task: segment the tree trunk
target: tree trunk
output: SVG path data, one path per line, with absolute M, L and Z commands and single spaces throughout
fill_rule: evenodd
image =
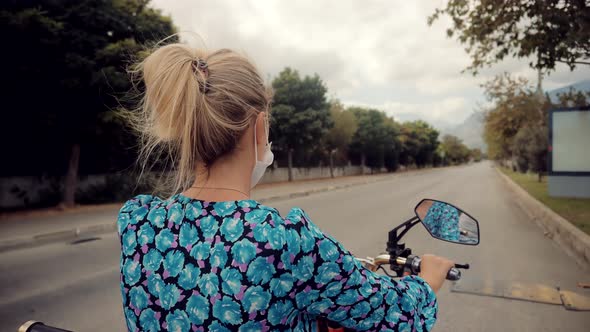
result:
M 364 153 L 361 153 L 361 174 L 364 175 L 365 167 L 366 157 Z
M 73 207 L 75 203 L 75 195 L 77 187 L 78 177 L 78 173 L 80 154 L 80 144 L 76 143 L 72 145 L 70 157 L 64 185 L 64 193 L 63 197 L 62 206 L 67 207 Z
M 538 181 L 539 183 L 542 182 L 542 175 L 543 177 L 542 172 L 538 172 Z
M 293 149 L 288 149 L 288 181 L 293 181 L 293 176 L 292 171 L 293 165 L 292 161 Z
M 331 178 L 334 178 L 334 159 L 333 161 L 334 150 L 331 150 L 329 156 L 329 162 L 330 172 Z

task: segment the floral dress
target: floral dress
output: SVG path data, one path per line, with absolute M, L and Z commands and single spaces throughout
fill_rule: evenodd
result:
M 435 201 L 430 207 L 423 221 L 424 224 L 432 235 L 438 238 L 449 241 L 459 241 L 459 212 L 457 208 L 445 203 Z
M 356 330 L 429 331 L 436 322 L 437 306 L 435 294 L 425 281 L 417 276 L 409 276 L 397 281 L 366 269 L 336 241 L 317 228 L 301 209 L 295 208 L 283 219 L 277 210 L 251 200 L 216 202 L 205 202 L 178 194 L 166 200 L 149 195 L 140 195 L 126 202 L 119 212 L 118 227 L 122 250 L 120 265 L 121 277 L 120 284 L 126 323 L 129 331 L 313 331 L 317 329 L 316 318 L 322 317 Z

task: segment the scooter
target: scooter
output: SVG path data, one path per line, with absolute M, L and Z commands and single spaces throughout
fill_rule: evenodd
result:
M 400 242 L 410 229 L 420 223 L 424 226 L 431 236 L 437 239 L 453 243 L 468 245 L 478 245 L 480 240 L 479 233 L 479 225 L 476 219 L 452 204 L 437 200 L 429 199 L 422 199 L 414 209 L 415 216 L 411 218 L 389 231 L 386 252 L 375 257 L 357 258 L 368 269 L 372 271 L 382 270 L 387 275 L 394 278 L 410 274 L 416 275 L 420 272 L 421 258 L 412 254 L 412 250 Z M 73 332 L 49 326 L 37 321 L 29 321 L 19 327 L 18 332 Z M 461 279 L 461 269 L 469 269 L 469 264 L 455 264 L 455 267 L 450 269 L 446 279 L 455 281 Z M 320 331 L 350 331 L 340 327 L 332 322 L 326 320 L 318 319 L 318 327 Z M 389 273 L 383 266 L 388 266 L 394 275 Z

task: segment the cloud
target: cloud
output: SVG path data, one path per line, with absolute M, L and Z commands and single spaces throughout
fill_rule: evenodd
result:
M 248 1 L 154 0 L 153 5 L 171 15 L 175 23 L 183 33 L 182 38 L 198 46 L 212 49 L 226 47 L 243 51 L 251 57 L 267 78 L 277 75 L 286 65 L 298 70 L 304 75 L 319 74 L 328 87 L 330 96 L 341 99 L 344 103 L 370 105 L 383 109 L 401 119 L 422 118 L 436 125 L 462 122 L 474 109 L 478 101 L 485 101 L 480 85 L 497 74 L 506 71 L 526 77 L 536 83 L 536 72 L 529 68 L 526 60 L 508 59 L 497 65 L 483 70 L 475 77 L 460 72 L 470 64 L 470 58 L 456 40 L 447 38 L 445 32 L 450 20 L 444 17 L 429 27 L 425 20 L 442 2 L 418 1 L 310 1 Z M 545 78 L 543 87 L 550 89 L 562 86 L 590 77 L 590 68 L 581 68 L 571 73 L 564 65 Z

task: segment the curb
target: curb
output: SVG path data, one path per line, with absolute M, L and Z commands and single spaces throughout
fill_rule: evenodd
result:
M 516 202 L 523 211 L 539 226 L 544 230 L 545 236 L 551 239 L 581 266 L 590 270 L 590 236 L 577 228 L 567 220 L 556 213 L 532 196 L 516 183 L 496 167 L 497 172 L 507 185 L 516 197 Z
M 110 233 L 116 230 L 116 223 L 104 223 L 102 224 L 97 224 L 65 230 L 40 234 L 30 237 L 29 236 L 0 241 L 0 253 L 19 249 L 36 247 L 62 241 L 70 241 L 81 238 L 86 238 L 95 235 Z
M 363 185 L 384 181 L 389 179 L 382 178 L 355 183 L 350 183 L 341 185 L 331 186 L 313 189 L 305 191 L 295 192 L 287 194 L 268 197 L 264 198 L 256 199 L 255 200 L 261 203 L 264 203 L 272 201 L 287 199 L 303 197 L 308 196 L 312 194 L 325 192 Z M 394 178 L 393 174 L 390 178 Z
M 116 231 L 116 223 L 112 222 L 108 223 L 97 224 L 74 228 L 65 230 L 15 238 L 6 240 L 0 240 L 0 253 L 6 252 L 19 249 L 36 247 L 57 242 L 66 241 L 71 241 L 82 238 L 110 233 Z M 356 183 L 351 183 L 340 185 L 317 188 L 309 190 L 261 198 L 255 200 L 261 203 L 265 203 L 273 201 L 304 197 L 314 194 L 374 183 L 389 180 L 385 177 Z M 395 176 L 389 177 L 394 178 Z

